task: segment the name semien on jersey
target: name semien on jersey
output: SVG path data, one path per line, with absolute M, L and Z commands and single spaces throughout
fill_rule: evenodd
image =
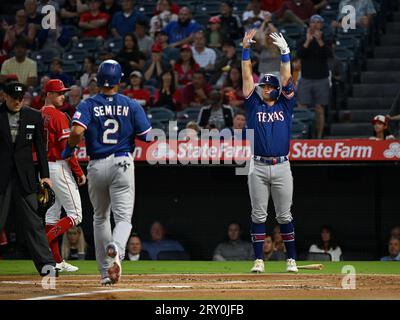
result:
M 106 105 L 104 106 L 96 106 L 93 108 L 94 114 L 94 116 L 98 117 L 103 116 L 111 116 L 115 115 L 120 116 L 126 116 L 126 118 L 129 114 L 129 106 L 115 105 Z

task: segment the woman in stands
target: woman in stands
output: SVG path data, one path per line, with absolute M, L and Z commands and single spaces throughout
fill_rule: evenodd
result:
M 378 115 L 373 118 L 372 122 L 373 126 L 373 136 L 370 137 L 371 140 L 378 140 L 376 141 L 385 140 L 390 140 L 395 139 L 394 135 L 391 134 L 388 128 L 388 118 L 383 115 Z
M 175 84 L 174 74 L 172 70 L 167 70 L 162 73 L 161 78 L 161 83 L 156 87 L 160 88 L 155 92 L 154 101 L 154 106 L 159 107 L 165 107 L 175 112 L 179 108 L 180 94 L 180 90 L 176 89 Z
M 64 234 L 62 244 L 62 256 L 69 260 L 84 260 L 86 256 L 87 246 L 82 229 L 79 225 L 78 227 L 75 226 L 71 228 Z
M 244 97 L 242 89 L 242 82 L 243 84 L 241 69 L 238 65 L 231 66 L 231 68 L 221 90 L 223 91 L 224 97 L 224 104 L 230 105 L 232 107 L 236 109 L 242 109 L 244 105 Z
M 122 92 L 124 93 L 123 94 L 135 100 L 144 107 L 146 107 L 150 105 L 150 101 L 151 95 L 149 89 L 144 88 L 143 83 L 143 75 L 140 71 L 136 70 L 130 74 L 130 87 Z
M 311 245 L 309 249 L 309 253 L 327 253 L 331 255 L 332 262 L 333 261 L 340 261 L 340 260 L 342 253 L 341 249 L 337 244 L 331 227 L 326 225 L 321 227 L 320 238 L 317 242 L 316 244 Z
M 139 48 L 136 36 L 132 33 L 129 33 L 124 36 L 123 47 L 120 52 L 116 55 L 115 59 L 120 63 L 124 73 L 123 81 L 127 81 L 129 76 L 133 70 L 138 70 L 143 71 L 146 59 L 145 54 L 140 51 Z
M 199 65 L 195 62 L 190 45 L 186 44 L 181 47 L 180 51 L 180 55 L 179 59 L 175 62 L 174 69 L 176 82 L 176 86 L 183 86 L 187 84 L 192 81 L 193 73 L 200 69 Z

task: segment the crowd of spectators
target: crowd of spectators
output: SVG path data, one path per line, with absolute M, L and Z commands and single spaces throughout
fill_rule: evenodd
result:
M 71 117 L 80 101 L 99 92 L 96 81 L 97 66 L 104 60 L 115 59 L 121 64 L 124 74 L 120 88 L 121 92 L 137 100 L 146 110 L 156 107 L 164 107 L 174 112 L 193 108 L 198 110 L 198 117 L 187 125 L 198 132 L 201 127 L 232 132 L 246 127 L 246 116 L 243 109 L 244 101 L 242 87 L 240 42 L 245 31 L 251 28 L 257 28 L 256 43 L 252 50 L 253 76 L 255 83 L 259 80 L 260 74 L 268 72 L 279 73 L 280 54 L 269 37 L 269 33 L 286 30 L 285 36 L 291 48 L 292 60 L 292 72 L 298 95 L 298 107 L 314 109 L 316 122 L 313 137 L 323 138 L 327 111 L 333 100 L 334 83 L 341 84 L 346 81 L 342 62 L 335 54 L 336 38 L 343 15 L 340 9 L 346 5 L 352 5 L 356 8 L 357 26 L 365 31 L 367 39 L 377 21 L 375 18 L 379 12 L 373 0 L 340 0 L 335 18 L 329 20 L 325 13 L 337 1 L 323 0 L 252 0 L 240 10 L 235 10 L 235 2 L 228 0 L 221 1 L 216 15 L 200 14 L 202 3 L 190 7 L 167 0 L 158 0 L 150 12 L 140 10 L 143 1 L 125 0 L 25 0 L 12 19 L 3 19 L 0 29 L 0 85 L 17 80 L 29 86 L 24 102 L 37 110 L 44 105 L 43 88 L 49 79 L 61 79 L 71 90 L 62 109 Z M 164 245 L 172 250 L 185 250 L 178 242 L 165 239 L 165 228 L 159 223 L 155 223 L 151 228 L 152 242 L 143 242 L 142 249 L 148 251 L 151 259 L 157 259 L 157 246 Z M 82 230 L 74 228 L 64 241 L 67 259 L 81 258 L 87 252 Z M 377 115 L 373 120 L 373 139 L 380 140 L 393 138 L 388 130 L 388 119 L 397 119 L 395 114 L 388 116 Z M 285 250 L 279 232 L 275 232 L 265 245 L 265 252 L 268 259 L 278 259 Z M 57 13 L 56 29 L 45 29 L 41 27 L 43 16 L 41 9 L 46 4 L 54 5 Z M 338 255 L 332 239 L 323 240 L 332 233 L 327 230 L 321 232 L 321 242 L 311 249 L 332 253 L 332 257 Z M 136 260 L 139 239 L 133 236 L 130 255 Z M 0 234 L 0 244 L 7 242 L 4 235 Z M 396 248 L 396 241 L 392 239 L 390 248 Z M 73 237 L 79 235 L 79 244 Z M 396 250 L 388 249 L 391 255 Z
M 279 30 L 284 32 L 292 51 L 293 73 L 298 93 L 298 106 L 315 110 L 316 125 L 312 137 L 321 138 L 324 134 L 326 112 L 334 100 L 332 84 L 346 81 L 341 61 L 334 56 L 335 37 L 342 15 L 338 9 L 349 3 L 356 7 L 359 26 L 369 32 L 376 13 L 373 0 L 318 1 L 304 0 L 252 0 L 239 8 L 233 0 L 221 1 L 215 12 L 207 12 L 207 2 L 193 2 L 188 6 L 168 0 L 158 0 L 154 6 L 149 6 L 147 2 L 130 0 L 59 0 L 45 1 L 25 0 L 24 5 L 16 12 L 14 21 L 4 21 L 0 27 L 0 57 L 1 71 L 0 84 L 13 77 L 30 86 L 25 102 L 38 110 L 43 105 L 42 88 L 47 79 L 59 78 L 68 86 L 74 85 L 81 88 L 81 99 L 97 93 L 96 80 L 96 68 L 101 61 L 112 58 L 117 60 L 122 66 L 124 74 L 120 88 L 121 92 L 137 99 L 144 108 L 165 107 L 175 112 L 191 108 L 203 108 L 202 117 L 192 120 L 201 120 L 200 128 L 214 126 L 219 129 L 232 127 L 232 119 L 236 113 L 243 111 L 243 100 L 240 55 L 240 42 L 246 30 L 253 28 L 258 30 L 252 56 L 255 83 L 262 72 L 279 73 L 280 55 L 268 35 Z M 41 9 L 44 4 L 55 5 L 57 13 L 57 29 L 41 29 Z M 71 115 L 76 105 L 70 97 L 65 104 L 64 111 Z M 338 15 L 328 20 L 323 16 L 335 4 Z M 216 97 L 215 90 L 221 94 L 221 112 L 216 110 Z M 212 109 L 211 123 L 205 119 Z

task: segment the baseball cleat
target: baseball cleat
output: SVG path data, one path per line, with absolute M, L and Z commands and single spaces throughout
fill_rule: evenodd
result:
M 287 259 L 287 267 L 286 271 L 288 272 L 292 272 L 297 273 L 298 271 L 297 264 L 296 266 L 296 261 L 293 259 Z
M 111 280 L 111 284 L 113 284 L 117 283 L 120 279 L 122 271 L 121 264 L 120 260 L 117 246 L 114 244 L 109 244 L 106 248 L 106 255 L 107 255 L 106 259 L 108 267 L 107 271 L 109 279 Z
M 112 285 L 110 278 L 108 277 L 104 277 L 106 278 L 102 278 L 100 282 L 101 285 L 104 286 L 110 285 L 111 287 L 111 283 Z
M 79 268 L 68 263 L 64 260 L 60 263 L 56 263 L 56 269 L 60 272 L 75 272 L 79 270 Z
M 256 259 L 254 263 L 254 265 L 252 269 L 251 268 L 251 272 L 256 273 L 263 273 L 265 271 L 264 262 L 262 259 Z

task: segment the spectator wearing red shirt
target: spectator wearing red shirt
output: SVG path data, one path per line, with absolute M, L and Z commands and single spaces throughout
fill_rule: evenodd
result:
M 89 0 L 89 12 L 86 12 L 80 15 L 79 27 L 84 30 L 82 33 L 83 36 L 90 37 L 96 37 L 102 39 L 107 38 L 108 32 L 107 25 L 111 17 L 106 13 L 100 11 L 99 9 L 101 4 L 101 0 Z
M 296 23 L 303 27 L 307 27 L 306 23 L 311 16 L 315 14 L 315 10 L 313 2 L 310 0 L 288 0 L 283 3 L 283 5 L 277 13 L 276 13 L 279 23 L 289 22 Z
M 180 55 L 179 59 L 175 63 L 174 67 L 176 86 L 180 86 L 185 85 L 192 81 L 193 75 L 194 72 L 200 69 L 199 65 L 194 61 L 192 50 L 190 45 L 186 44 L 181 47 L 180 51 Z
M 144 107 L 150 105 L 150 101 L 151 95 L 149 90 L 144 88 L 143 87 L 143 76 L 141 72 L 137 70 L 134 70 L 130 75 L 130 88 L 123 91 L 123 94 L 135 100 Z
M 277 11 L 281 8 L 283 4 L 283 0 L 261 0 L 261 10 L 268 11 L 272 13 L 276 12 Z
M 204 71 L 201 68 L 193 73 L 193 80 L 184 87 L 182 91 L 182 104 L 183 108 L 190 107 L 202 107 L 208 104 L 209 96 L 212 89 L 212 85 L 208 84 L 206 80 Z

